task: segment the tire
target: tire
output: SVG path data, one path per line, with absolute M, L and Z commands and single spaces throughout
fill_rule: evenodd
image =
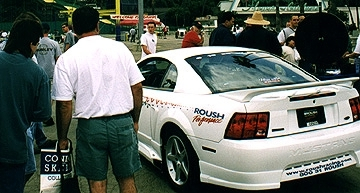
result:
M 165 174 L 171 185 L 176 192 L 186 193 L 193 192 L 197 192 L 193 188 L 197 187 L 200 181 L 199 160 L 189 140 L 184 133 L 178 130 L 174 130 L 164 136 L 163 155 L 163 170 Z

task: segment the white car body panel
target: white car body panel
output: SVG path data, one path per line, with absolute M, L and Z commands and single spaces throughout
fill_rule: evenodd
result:
M 315 175 L 340 169 L 345 167 L 345 165 L 341 167 L 328 170 L 323 169 L 322 172 L 315 173 L 304 176 L 294 176 L 290 179 L 284 178 L 285 169 L 292 167 L 324 160 L 343 155 L 349 154 L 351 159 L 346 166 L 357 164 L 359 168 L 360 144 L 360 135 L 359 135 L 360 122 L 327 129 L 308 132 L 287 136 L 262 140 L 237 141 L 229 140 L 224 140 L 219 143 L 214 143 L 203 140 L 199 143 L 216 150 L 217 153 L 201 151 L 204 154 L 199 157 L 206 157 L 206 160 L 200 160 L 201 174 L 201 181 L 234 188 L 252 190 L 278 188 L 280 187 L 280 182 Z M 299 172 L 303 167 L 298 168 Z M 201 139 L 192 139 L 198 141 Z M 246 154 L 246 159 L 243 158 Z
M 200 171 L 200 181 L 233 188 L 252 190 L 279 188 L 281 182 L 306 177 L 336 170 L 355 164 L 359 167 L 360 143 L 360 121 L 353 122 L 349 99 L 358 97 L 357 91 L 352 87 L 352 83 L 359 78 L 351 78 L 340 80 L 319 81 L 300 84 L 261 88 L 249 89 L 213 94 L 200 77 L 183 59 L 203 52 L 216 50 L 216 48 L 191 49 L 182 49 L 153 54 L 141 59 L 140 62 L 152 57 L 162 58 L 171 53 L 167 59 L 177 66 L 178 78 L 175 87 L 172 91 L 143 87 L 143 104 L 139 124 L 139 152 L 151 161 L 162 161 L 161 148 L 162 144 L 161 133 L 166 123 L 173 123 L 187 136 L 199 159 Z M 267 138 L 263 139 L 237 140 L 224 139 L 225 130 L 231 118 L 235 112 L 270 112 L 271 116 Z M 326 123 L 299 128 L 296 109 L 315 107 L 324 106 Z M 303 100 L 290 101 L 290 98 L 309 96 L 324 93 L 334 93 L 334 95 Z M 223 47 L 221 52 L 228 50 L 246 51 L 251 49 Z M 337 161 L 332 164 L 331 159 Z M 304 170 L 302 176 L 300 170 Z

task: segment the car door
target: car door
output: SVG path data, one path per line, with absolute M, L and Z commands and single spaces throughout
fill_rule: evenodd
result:
M 140 142 L 150 145 L 154 138 L 157 120 L 159 115 L 160 110 L 161 110 L 157 104 L 162 102 L 158 99 L 165 94 L 172 92 L 175 87 L 176 83 L 177 73 L 175 65 L 169 61 L 162 58 L 151 58 L 140 63 L 139 64 L 139 68 L 145 78 L 143 82 L 143 104 L 140 116 L 139 125 L 139 131 L 138 135 Z

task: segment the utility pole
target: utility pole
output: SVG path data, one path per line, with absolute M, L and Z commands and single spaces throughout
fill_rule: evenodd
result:
M 138 23 L 138 37 L 140 41 L 140 38 L 143 33 L 144 24 L 143 13 L 144 10 L 143 5 L 143 0 L 138 0 L 138 14 L 139 18 Z
M 304 0 L 300 0 L 300 14 L 304 14 L 305 10 L 304 12 Z
M 116 18 L 115 33 L 116 37 L 115 38 L 116 41 L 121 41 L 121 33 L 120 22 L 120 18 L 118 18 L 117 20 Z M 115 0 L 115 9 L 116 15 L 120 15 L 120 0 Z
M 278 31 L 279 33 L 281 26 L 281 22 L 280 11 L 279 7 L 280 5 L 279 0 L 276 0 L 276 31 Z

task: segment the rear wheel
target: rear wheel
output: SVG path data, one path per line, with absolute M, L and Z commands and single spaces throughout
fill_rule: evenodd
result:
M 194 191 L 194 187 L 199 183 L 199 161 L 194 150 L 191 145 L 191 144 L 186 135 L 178 130 L 171 132 L 164 136 L 163 157 L 163 168 L 165 173 L 167 177 L 174 189 L 178 192 L 190 192 Z

